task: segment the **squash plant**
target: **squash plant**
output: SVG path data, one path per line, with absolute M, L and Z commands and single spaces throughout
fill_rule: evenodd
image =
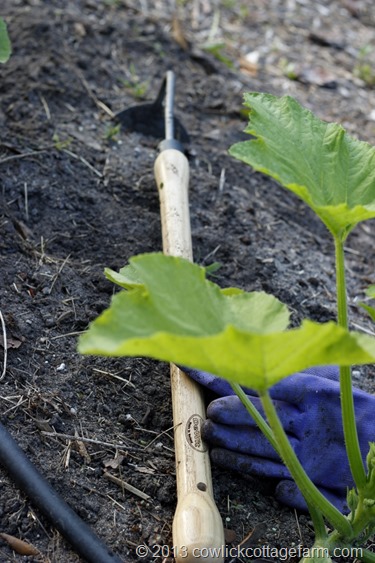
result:
M 119 273 L 106 269 L 106 276 L 124 289 L 114 296 L 110 307 L 95 320 L 79 342 L 79 352 L 110 356 L 147 356 L 211 372 L 230 381 L 234 390 L 284 461 L 306 500 L 314 525 L 316 537 L 314 547 L 325 549 L 326 556 L 305 557 L 302 563 L 331 562 L 330 554 L 335 547 L 361 545 L 375 530 L 375 443 L 371 444 L 365 468 L 360 453 L 355 421 L 350 365 L 375 363 L 375 339 L 365 334 L 348 331 L 348 319 L 343 245 L 348 235 L 358 222 L 375 217 L 375 148 L 348 136 L 341 126 L 322 122 L 290 97 L 277 98 L 268 94 L 252 93 L 245 95 L 245 103 L 250 108 L 248 133 L 254 138 L 231 147 L 230 154 L 273 178 L 304 200 L 325 223 L 335 242 L 336 256 L 338 322 L 318 323 L 306 319 L 298 328 L 288 329 L 289 313 L 288 308 L 273 296 L 260 292 L 249 293 L 233 288 L 222 289 L 207 279 L 205 269 L 182 259 L 155 254 L 147 254 L 133 257 Z M 340 366 L 343 427 L 347 452 L 355 486 L 348 494 L 349 516 L 343 515 L 324 497 L 307 476 L 287 438 L 270 397 L 269 388 L 281 379 L 305 368 L 324 364 L 336 364 Z M 258 392 L 267 419 L 266 423 L 242 390 L 241 385 L 252 388 Z M 375 554 L 364 548 L 362 561 L 375 563 Z M 325 519 L 333 529 L 329 534 L 326 529 Z M 312 553 L 323 553 L 318 549 Z

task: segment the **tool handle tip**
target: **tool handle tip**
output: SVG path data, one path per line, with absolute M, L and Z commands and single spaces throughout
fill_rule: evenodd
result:
M 173 523 L 173 541 L 176 552 L 175 557 L 177 563 L 196 563 L 199 561 L 213 561 L 216 563 L 224 563 L 224 556 L 225 546 L 222 521 L 217 508 L 212 498 L 209 494 L 198 493 L 191 492 L 179 499 Z

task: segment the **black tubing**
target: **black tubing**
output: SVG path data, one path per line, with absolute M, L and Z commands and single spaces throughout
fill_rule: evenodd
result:
M 97 537 L 91 529 L 54 490 L 50 484 L 45 480 L 2 424 L 0 422 L 0 463 L 18 487 L 29 497 L 32 502 L 71 545 L 82 558 L 90 563 L 123 563 L 119 557 L 111 552 L 107 546 Z

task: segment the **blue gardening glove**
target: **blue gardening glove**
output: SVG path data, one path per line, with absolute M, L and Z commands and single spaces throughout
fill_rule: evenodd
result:
M 339 370 L 334 365 L 316 368 L 311 368 L 286 378 L 271 388 L 270 392 L 282 424 L 299 459 L 307 474 L 326 497 L 341 511 L 347 512 L 346 497 L 347 488 L 354 487 L 346 455 L 341 418 L 340 393 L 338 380 Z M 183 368 L 192 378 L 221 397 L 211 402 L 208 407 L 206 420 L 202 430 L 203 438 L 211 447 L 211 459 L 220 466 L 251 475 L 274 478 L 279 480 L 275 493 L 277 499 L 284 504 L 302 510 L 307 510 L 306 503 L 280 458 L 260 431 L 227 382 L 210 374 L 187 368 Z M 375 397 L 355 388 L 354 399 L 359 437 L 362 454 L 364 460 L 369 450 L 369 442 L 375 440 Z M 244 389 L 256 407 L 262 413 L 261 404 L 254 391 Z

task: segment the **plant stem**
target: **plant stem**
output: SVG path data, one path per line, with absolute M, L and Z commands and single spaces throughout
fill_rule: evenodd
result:
M 255 421 L 259 428 L 267 439 L 272 445 L 276 452 L 279 452 L 277 442 L 276 442 L 272 431 L 270 427 L 258 411 L 244 391 L 240 385 L 236 383 L 231 383 L 232 388 L 241 401 L 244 406 Z
M 340 366 L 340 388 L 342 411 L 342 416 L 344 436 L 347 454 L 352 475 L 358 490 L 366 484 L 366 475 L 360 449 L 356 424 L 353 394 L 351 370 L 350 366 Z M 343 242 L 339 236 L 335 236 L 336 274 L 337 305 L 338 317 L 338 324 L 346 330 L 348 330 L 348 319 L 347 298 L 344 257 L 344 247 Z
M 368 550 L 369 549 L 364 549 L 361 557 L 361 561 L 363 561 L 363 563 L 375 563 L 375 553 Z
M 326 539 L 328 535 L 326 529 L 323 518 L 322 514 L 315 506 L 310 503 L 307 503 L 310 516 L 312 520 L 315 534 L 315 541 L 321 541 Z
M 273 433 L 270 427 L 248 397 L 239 384 L 235 383 L 230 384 L 237 395 L 264 435 L 279 454 L 282 457 Z M 327 538 L 327 534 L 322 514 L 314 505 L 308 503 L 308 508 L 313 524 L 316 539 L 321 540 Z
M 307 475 L 299 461 L 293 449 L 283 428 L 269 394 L 267 390 L 260 395 L 261 401 L 269 423 L 278 446 L 278 451 L 309 506 L 314 506 L 318 510 L 325 515 L 328 520 L 332 525 L 345 538 L 351 539 L 353 534 L 352 527 L 347 518 L 326 499 L 313 483 Z

